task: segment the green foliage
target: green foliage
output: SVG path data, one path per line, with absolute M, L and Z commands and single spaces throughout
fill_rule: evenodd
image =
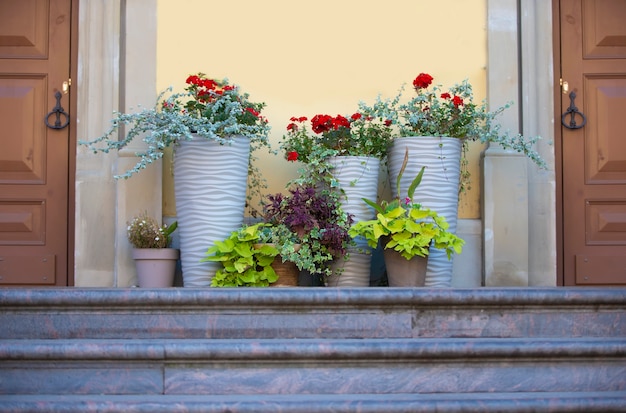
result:
M 278 277 L 271 265 L 275 258 L 280 252 L 277 248 L 269 244 L 263 244 L 261 230 L 266 224 L 261 223 L 253 225 L 244 226 L 237 231 L 233 231 L 229 237 L 222 241 L 216 241 L 214 245 L 207 250 L 207 256 L 201 261 L 211 261 L 220 262 L 223 268 L 217 271 L 210 284 L 214 287 L 266 287 L 277 281 Z
M 383 248 L 396 250 L 407 260 L 417 255 L 424 257 L 428 255 L 430 246 L 445 250 L 449 260 L 453 253 L 461 253 L 464 241 L 454 234 L 447 231 L 449 225 L 443 216 L 439 216 L 435 211 L 423 207 L 418 203 L 413 203 L 412 199 L 415 191 L 421 181 L 425 168 L 424 166 L 409 187 L 406 200 L 400 200 L 399 190 L 399 182 L 408 162 L 408 150 L 398 177 L 398 193 L 395 199 L 389 202 L 381 201 L 380 205 L 370 200 L 362 199 L 377 211 L 376 219 L 357 222 L 350 228 L 349 233 L 352 237 L 363 236 L 367 241 L 369 246 L 376 248 L 381 237 L 383 241 Z

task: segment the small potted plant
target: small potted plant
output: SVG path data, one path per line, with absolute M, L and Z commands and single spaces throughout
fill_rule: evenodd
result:
M 266 241 L 276 245 L 283 260 L 293 262 L 300 270 L 314 278 L 318 278 L 330 275 L 331 271 L 329 265 L 334 259 L 338 259 L 344 256 L 351 241 L 348 231 L 353 221 L 351 216 L 343 211 L 337 199 L 310 186 L 303 186 L 295 185 L 290 188 L 287 195 L 280 193 L 267 196 L 267 201 L 264 210 L 263 221 L 269 224 Z M 313 281 L 312 285 L 320 285 Z
M 448 225 L 445 218 L 413 201 L 414 193 L 421 181 L 425 168 L 422 168 L 411 184 L 408 190 L 408 196 L 401 200 L 399 192 L 391 202 L 381 201 L 380 205 L 368 199 L 362 199 L 377 211 L 376 219 L 358 222 L 350 228 L 349 233 L 352 237 L 363 236 L 371 247 L 376 247 L 381 239 L 389 283 L 389 286 L 423 286 L 425 280 L 427 259 L 431 247 L 445 250 L 449 260 L 453 253 L 460 253 L 464 244 L 463 240 L 454 234 L 447 231 Z M 404 162 L 397 179 L 400 180 L 408 162 L 408 150 L 405 154 Z
M 210 285 L 214 287 L 266 287 L 278 280 L 278 276 L 272 265 L 279 253 L 278 247 L 264 242 L 263 229 L 268 226 L 263 222 L 251 225 L 244 225 L 239 229 L 232 232 L 230 236 L 222 241 L 217 241 L 207 251 L 207 256 L 202 260 L 222 263 L 222 268 L 218 269 Z
M 156 288 L 171 287 L 173 284 L 176 266 L 179 255 L 179 249 L 170 248 L 172 235 L 178 226 L 176 221 L 169 225 L 160 226 L 156 220 L 148 215 L 146 211 L 135 217 L 128 223 L 127 232 L 128 238 L 133 247 L 132 256 L 135 261 L 139 286 L 143 288 Z

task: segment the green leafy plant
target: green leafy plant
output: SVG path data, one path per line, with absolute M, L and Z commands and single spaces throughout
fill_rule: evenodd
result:
M 148 215 L 146 211 L 135 217 L 128 223 L 127 233 L 129 241 L 135 248 L 152 248 L 156 249 L 169 247 L 171 244 L 172 233 L 177 229 L 177 220 L 169 225 L 160 226 L 156 220 Z
M 511 134 L 503 130 L 497 121 L 497 117 L 511 106 L 511 102 L 490 112 L 485 100 L 481 104 L 474 102 L 472 86 L 466 79 L 444 91 L 441 85 L 432 85 L 433 77 L 426 73 L 420 73 L 412 82 L 415 94 L 405 102 L 404 95 L 405 88 L 404 84 L 395 99 L 381 101 L 374 111 L 378 116 L 384 116 L 397 125 L 399 135 L 403 137 L 424 136 L 447 137 L 457 138 L 463 140 L 463 154 L 467 152 L 469 141 L 499 144 L 502 148 L 516 151 L 525 155 L 541 168 L 547 168 L 545 161 L 533 147 L 540 137 L 527 138 L 519 134 Z M 461 192 L 468 188 L 470 183 L 470 176 L 467 170 L 467 160 L 464 155 L 461 160 Z
M 230 84 L 227 79 L 217 80 L 208 78 L 202 73 L 187 77 L 185 93 L 172 93 L 171 87 L 160 93 L 154 107 L 128 113 L 114 112 L 110 128 L 101 137 L 88 141 L 78 141 L 95 153 L 108 153 L 113 150 L 120 150 L 126 147 L 136 139 L 142 139 L 146 148 L 135 153 L 139 160 L 135 165 L 124 173 L 114 177 L 127 179 L 163 157 L 163 150 L 168 147 L 175 147 L 181 140 L 192 140 L 195 134 L 225 145 L 232 143 L 234 136 L 242 136 L 250 139 L 251 147 L 249 162 L 249 201 L 256 196 L 260 196 L 261 190 L 267 186 L 254 162 L 256 158 L 255 151 L 265 146 L 272 153 L 269 137 L 270 128 L 267 119 L 260 114 L 266 103 L 250 101 L 249 94 L 242 92 L 238 86 Z M 119 133 L 123 131 L 123 136 L 120 140 Z
M 383 248 L 397 251 L 408 260 L 415 256 L 428 256 L 430 246 L 445 250 L 449 260 L 453 253 L 460 253 L 464 244 L 463 240 L 447 230 L 449 226 L 444 217 L 438 215 L 435 211 L 425 208 L 413 201 L 414 192 L 420 183 L 426 167 L 422 167 L 419 173 L 412 182 L 407 191 L 407 198 L 401 201 L 399 192 L 391 202 L 381 201 L 380 205 L 370 200 L 363 198 L 364 202 L 373 207 L 377 211 L 376 219 L 357 222 L 350 228 L 349 233 L 351 237 L 363 236 L 367 241 L 369 246 L 376 248 L 380 238 L 383 238 Z M 407 151 L 399 174 L 397 178 L 397 188 L 400 188 L 400 181 L 408 161 L 408 151 Z
M 208 249 L 207 256 L 201 261 L 213 261 L 220 262 L 223 268 L 218 270 L 212 280 L 211 285 L 215 287 L 265 287 L 277 281 L 278 277 L 271 265 L 279 251 L 275 246 L 263 243 L 262 230 L 267 224 L 261 223 L 246 225 L 231 234 L 228 238 L 222 241 L 216 241 L 214 245 Z

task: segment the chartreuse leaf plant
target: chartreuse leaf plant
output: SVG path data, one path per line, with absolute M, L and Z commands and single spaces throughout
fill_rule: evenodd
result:
M 223 268 L 217 271 L 212 280 L 211 286 L 216 287 L 266 287 L 277 281 L 278 277 L 271 265 L 279 251 L 274 245 L 264 243 L 262 229 L 269 224 L 258 223 L 253 225 L 245 225 L 237 231 L 233 231 L 229 237 L 222 241 L 216 241 L 213 246 L 208 249 L 207 255 L 202 261 L 214 261 L 222 263 Z
M 349 233 L 351 237 L 363 236 L 367 241 L 369 246 L 376 248 L 381 236 L 384 243 L 383 248 L 395 250 L 408 260 L 416 256 L 427 257 L 431 246 L 445 250 L 449 260 L 453 253 L 460 253 L 464 244 L 463 240 L 447 230 L 449 226 L 444 217 L 439 215 L 431 209 L 423 208 L 420 204 L 413 201 L 414 194 L 422 179 L 426 167 L 424 166 L 412 182 L 407 192 L 407 198 L 400 200 L 400 181 L 408 162 L 408 152 L 407 150 L 397 181 L 398 194 L 395 199 L 389 202 L 382 200 L 380 205 L 363 197 L 363 201 L 375 209 L 377 213 L 376 218 L 372 220 L 356 222 L 350 229 Z

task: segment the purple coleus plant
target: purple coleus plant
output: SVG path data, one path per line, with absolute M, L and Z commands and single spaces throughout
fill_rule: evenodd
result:
M 282 224 L 286 226 L 301 240 L 317 240 L 321 246 L 326 248 L 332 255 L 337 257 L 345 255 L 347 246 L 351 239 L 347 231 L 353 223 L 353 217 L 342 210 L 338 201 L 330 195 L 318 191 L 314 188 L 309 186 L 297 186 L 290 189 L 288 196 L 281 193 L 266 196 L 268 201 L 265 206 L 264 221 L 276 225 Z

